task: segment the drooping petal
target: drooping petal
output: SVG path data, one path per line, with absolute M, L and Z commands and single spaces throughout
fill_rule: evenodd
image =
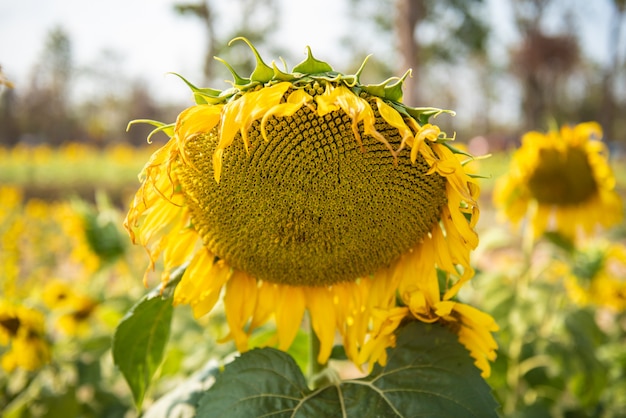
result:
M 204 249 L 198 252 L 191 261 L 175 290 L 174 295 L 174 304 L 177 305 L 183 303 L 191 305 L 195 317 L 198 318 L 206 314 L 212 310 L 220 295 L 223 286 L 230 277 L 232 273 L 232 269 L 222 260 L 215 261 L 214 256 L 208 250 Z
M 234 271 L 231 277 L 226 284 L 226 289 L 224 295 L 224 307 L 230 331 L 229 337 L 233 338 L 238 351 L 243 352 L 248 350 L 248 340 L 249 332 L 246 328 L 254 312 L 255 307 L 258 295 L 257 289 L 258 289 L 256 280 L 245 273 L 240 271 Z
M 282 285 L 279 289 L 277 304 L 275 308 L 276 323 L 278 336 L 278 349 L 285 351 L 289 348 L 294 340 L 301 325 L 306 306 L 306 301 L 304 293 L 304 288 L 292 286 Z
M 313 330 L 320 342 L 320 349 L 317 359 L 318 363 L 323 364 L 327 362 L 332 350 L 336 328 L 336 318 L 334 302 L 334 296 L 331 288 L 325 287 L 310 287 L 305 289 L 306 305 L 309 312 Z

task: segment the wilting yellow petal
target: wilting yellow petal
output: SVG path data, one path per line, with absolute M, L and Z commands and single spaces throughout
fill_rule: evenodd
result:
M 402 148 L 407 141 L 413 141 L 414 137 L 413 133 L 407 125 L 401 115 L 394 109 L 389 105 L 379 98 L 376 98 L 377 107 L 381 115 L 385 121 L 398 130 L 402 138 L 400 148 Z
M 317 359 L 318 363 L 323 364 L 327 362 L 332 350 L 336 328 L 336 317 L 333 299 L 334 296 L 331 289 L 326 287 L 310 287 L 305 290 L 306 301 L 306 305 L 308 309 L 313 330 L 320 342 L 320 348 Z
M 224 296 L 224 305 L 226 316 L 230 331 L 230 335 L 235 341 L 237 349 L 241 352 L 247 351 L 248 347 L 248 333 L 245 328 L 254 312 L 257 298 L 257 284 L 255 279 L 240 271 L 235 271 L 226 284 L 226 290 Z
M 422 319 L 426 319 L 435 303 L 439 302 L 440 292 L 436 270 L 432 267 L 436 259 L 434 246 L 431 239 L 425 239 L 423 243 L 419 245 L 410 252 L 403 256 L 396 267 L 396 274 L 400 274 L 401 280 L 399 286 L 400 297 L 408 304 L 412 311 Z
M 184 303 L 191 304 L 195 318 L 205 315 L 211 310 L 219 298 L 222 287 L 231 275 L 231 268 L 222 260 L 214 261 L 214 256 L 207 250 L 202 249 L 198 252 L 191 261 L 175 290 L 174 295 L 174 305 Z
M 268 140 L 265 128 L 267 121 L 270 117 L 282 117 L 291 116 L 303 106 L 313 100 L 312 96 L 300 89 L 290 93 L 285 103 L 277 104 L 270 108 L 263 116 L 261 122 L 261 132 L 263 137 L 266 141 Z
M 275 308 L 277 329 L 279 344 L 278 349 L 285 351 L 290 347 L 301 325 L 303 316 L 305 311 L 306 303 L 304 292 L 304 288 L 292 286 L 283 285 L 279 287 L 279 293 L 276 307 Z

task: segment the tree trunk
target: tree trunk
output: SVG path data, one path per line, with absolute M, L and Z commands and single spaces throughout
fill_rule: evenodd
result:
M 412 69 L 412 77 L 405 79 L 403 102 L 410 106 L 418 106 L 420 100 L 418 91 L 420 75 L 419 44 L 416 39 L 416 29 L 419 23 L 423 18 L 425 13 L 423 0 L 397 0 L 396 5 L 396 29 L 400 59 L 400 74 L 408 69 Z
M 625 1 L 616 1 L 613 6 L 617 9 L 613 15 L 610 23 L 609 44 L 610 49 L 609 54 L 609 64 L 603 75 L 602 86 L 602 100 L 599 121 L 603 127 L 604 137 L 610 141 L 615 140 L 615 124 L 618 111 L 618 104 L 615 96 L 616 80 L 620 70 L 620 53 L 619 48 L 621 36 L 622 21 L 626 11 Z

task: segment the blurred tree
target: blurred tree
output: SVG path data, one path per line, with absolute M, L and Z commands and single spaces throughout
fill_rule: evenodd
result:
M 216 54 L 216 38 L 214 24 L 214 12 L 208 0 L 205 0 L 198 3 L 177 3 L 173 6 L 177 12 L 182 15 L 189 15 L 194 16 L 200 19 L 206 31 L 207 50 L 206 50 L 203 70 L 204 76 L 204 83 L 208 83 L 212 79 L 213 73 L 213 58 Z
M 19 136 L 19 130 L 16 112 L 16 97 L 13 84 L 4 74 L 0 65 L 0 145 L 11 146 L 15 145 L 17 143 Z
M 131 86 L 130 90 L 123 107 L 125 120 L 143 119 L 147 119 L 169 121 L 174 121 L 179 111 L 177 106 L 173 109 L 169 110 L 166 106 L 160 106 L 156 103 L 148 86 L 140 80 L 136 80 Z M 135 146 L 144 145 L 149 134 L 154 127 L 146 124 L 139 124 L 134 126 L 123 136 Z M 161 134 L 152 138 L 153 141 L 170 139 L 165 135 Z
M 626 0 L 612 0 L 611 3 L 612 8 L 611 19 L 608 25 L 609 34 L 608 41 L 609 49 L 608 64 L 603 74 L 601 90 L 603 99 L 602 101 L 598 119 L 603 126 L 605 137 L 611 140 L 618 138 L 626 142 L 626 122 L 618 115 L 623 115 L 625 111 L 626 102 L 620 103 L 617 96 L 618 84 L 618 80 L 620 76 L 620 71 L 623 78 L 622 83 L 626 83 L 626 72 L 624 68 L 624 60 L 626 56 L 620 54 L 624 49 L 620 50 L 621 41 L 623 33 L 623 26 L 626 21 Z M 622 131 L 621 135 L 617 134 Z
M 576 26 L 572 24 L 568 7 L 573 7 L 569 2 L 559 2 L 559 17 L 565 20 L 561 34 L 547 34 L 542 25 L 546 19 L 548 8 L 554 0 L 514 0 L 512 4 L 516 25 L 522 37 L 520 45 L 512 51 L 511 72 L 519 78 L 522 91 L 523 130 L 537 129 L 544 130 L 548 128 L 547 123 L 552 118 L 559 119 L 567 112 L 568 102 L 566 81 L 581 64 L 582 58 L 576 34 L 573 30 Z
M 413 68 L 412 77 L 406 80 L 405 96 L 404 101 L 409 104 L 415 105 L 420 102 L 420 79 L 427 66 L 439 63 L 452 63 L 457 64 L 466 60 L 468 56 L 486 58 L 486 42 L 489 29 L 487 23 L 484 19 L 484 0 L 395 0 L 395 25 L 402 68 Z
M 19 139 L 20 131 L 17 113 L 17 99 L 15 90 L 11 89 L 5 89 L 5 91 L 0 90 L 0 145 L 6 146 L 10 147 L 18 143 Z
M 103 49 L 94 61 L 80 70 L 81 82 L 81 101 L 76 104 L 76 111 L 79 116 L 83 130 L 90 142 L 100 146 L 104 146 L 125 141 L 137 145 L 145 144 L 147 135 L 153 128 L 146 124 L 136 124 L 129 132 L 125 132 L 129 120 L 138 119 L 167 120 L 174 120 L 175 116 L 171 114 L 165 115 L 163 110 L 165 106 L 156 104 L 153 96 L 153 92 L 142 79 L 131 80 L 126 76 L 121 64 L 125 58 L 117 51 L 109 49 Z
M 219 10 L 215 2 L 204 0 L 197 3 L 176 3 L 173 8 L 182 15 L 191 15 L 200 19 L 206 31 L 207 48 L 204 63 L 204 84 L 208 85 L 215 81 L 215 55 L 225 59 L 235 68 L 241 69 L 241 76 L 247 76 L 254 68 L 254 57 L 247 52 L 243 54 L 241 49 L 235 48 L 227 48 L 227 44 L 231 39 L 241 36 L 247 38 L 258 48 L 263 45 L 263 41 L 278 27 L 279 11 L 277 0 L 268 0 L 261 2 L 250 0 L 232 0 L 228 5 L 231 12 L 227 30 L 218 33 L 216 22 L 219 16 Z M 232 18 L 238 16 L 238 20 Z
M 71 41 L 67 33 L 60 27 L 56 27 L 48 33 L 43 52 L 33 72 L 30 84 L 26 92 L 22 94 L 21 112 L 22 118 L 21 123 L 22 133 L 37 142 L 47 142 L 56 146 L 63 142 L 77 139 L 78 131 L 78 124 L 71 118 L 70 99 L 70 91 L 74 69 L 72 59 Z
M 368 63 L 368 73 L 378 72 L 377 79 L 393 74 L 398 75 L 410 68 L 413 73 L 405 81 L 403 102 L 413 106 L 421 106 L 425 104 L 443 107 L 455 107 L 459 76 L 452 80 L 442 74 L 452 70 L 471 71 L 468 63 L 483 65 L 487 59 L 486 46 L 489 29 L 485 20 L 485 4 L 483 0 L 398 0 L 366 1 L 350 0 L 351 24 L 350 36 L 345 37 L 344 42 L 348 44 L 352 53 L 358 51 L 362 57 L 367 52 L 373 52 L 374 56 Z M 352 36 L 356 33 L 364 36 Z
M 12 88 L 14 87 L 12 82 L 10 82 L 6 76 L 4 74 L 2 70 L 2 68 L 0 65 L 0 91 L 2 91 L 3 87 Z

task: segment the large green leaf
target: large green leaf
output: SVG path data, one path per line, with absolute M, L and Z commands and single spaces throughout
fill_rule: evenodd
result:
M 169 338 L 173 308 L 171 299 L 162 297 L 159 293 L 153 291 L 140 300 L 125 316 L 116 329 L 113 339 L 113 356 L 114 362 L 119 368 L 131 388 L 136 406 L 140 408 L 146 391 L 156 370 L 162 361 L 165 346 Z
M 400 330 L 396 348 L 389 350 L 389 358 L 386 367 L 375 367 L 370 375 L 362 379 L 350 380 L 313 390 L 308 388 L 304 377 L 294 361 L 287 354 L 271 348 L 257 349 L 244 354 L 226 367 L 213 386 L 202 398 L 197 411 L 198 417 L 296 417 L 465 417 L 496 417 L 497 404 L 493 398 L 489 387 L 482 378 L 465 348 L 458 343 L 457 336 L 442 326 L 412 323 Z

